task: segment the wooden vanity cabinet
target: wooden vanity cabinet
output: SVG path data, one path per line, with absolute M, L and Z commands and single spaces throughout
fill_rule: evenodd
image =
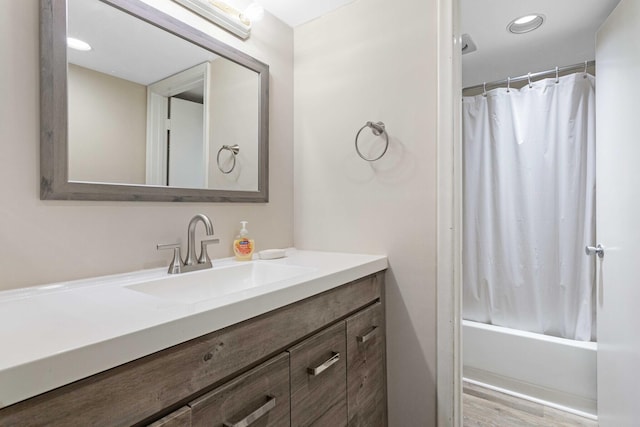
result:
M 252 427 L 279 426 L 387 426 L 386 406 L 384 312 L 383 303 L 384 271 L 357 280 L 256 317 L 158 352 L 7 407 L 0 409 L 0 426 L 142 426 L 167 427 L 248 425 L 240 422 L 247 417 L 256 419 Z
M 156 421 L 149 425 L 149 427 L 192 427 L 191 407 L 185 406 L 179 409 L 160 419 Z
M 346 370 L 346 347 L 345 322 L 343 321 L 316 334 L 288 350 L 291 360 L 291 425 L 298 427 L 315 425 L 322 426 L 340 427 L 347 425 Z
M 290 422 L 290 408 L 289 353 L 285 352 L 275 357 L 204 395 L 190 402 L 186 405 L 164 417 L 148 425 L 148 427 L 214 427 L 222 426 L 226 427 L 237 426 L 269 427 L 289 426 Z
M 378 302 L 373 305 L 353 315 L 346 320 L 347 382 L 348 423 L 349 427 L 383 427 L 387 425 L 386 386 L 386 353 L 384 309 L 382 303 Z
M 244 426 L 267 427 L 288 426 L 290 418 L 289 359 L 289 353 L 283 353 L 258 367 L 189 403 L 192 413 L 192 426 L 196 427 L 223 426 Z

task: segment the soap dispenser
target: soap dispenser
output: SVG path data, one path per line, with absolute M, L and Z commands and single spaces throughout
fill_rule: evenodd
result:
M 246 227 L 248 223 L 247 221 L 241 221 L 242 227 L 238 235 L 234 241 L 233 248 L 235 255 L 236 260 L 242 261 L 246 261 L 251 260 L 255 247 L 254 240 L 249 238 L 249 233 Z

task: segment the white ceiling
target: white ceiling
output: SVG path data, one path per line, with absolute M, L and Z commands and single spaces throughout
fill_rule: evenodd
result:
M 354 1 L 355 0 L 257 0 L 267 11 L 292 27 L 295 27 L 302 24 L 322 16 Z
M 463 87 L 521 75 L 595 59 L 595 32 L 620 0 L 461 0 L 461 33 L 469 33 L 479 50 L 463 56 Z M 70 34 L 87 39 L 101 33 L 110 35 L 102 40 L 86 40 L 94 46 L 94 51 L 87 54 L 69 50 L 69 61 L 143 84 L 149 84 L 188 67 L 215 58 L 213 54 L 147 24 L 141 29 L 139 21 L 98 1 L 70 0 L 69 12 Z M 269 12 L 293 27 L 322 16 L 355 0 L 257 0 Z M 514 18 L 531 13 L 542 13 L 547 17 L 543 26 L 531 33 L 515 35 L 506 30 L 507 24 Z M 113 65 L 90 63 L 99 60 L 97 52 L 108 53 L 101 58 L 108 58 L 110 64 L 122 64 L 121 69 L 107 69 Z M 253 0 L 226 0 L 239 10 L 245 7 Z M 112 20 L 111 14 L 118 14 L 120 19 Z M 98 8 L 90 13 L 85 9 Z M 160 36 L 164 41 L 156 42 Z
M 265 10 L 290 26 L 295 27 L 322 16 L 356 0 L 222 0 L 226 3 L 239 10 L 243 10 L 247 5 L 254 1 L 262 5 Z
M 523 75 L 529 72 L 543 71 L 560 66 L 570 65 L 595 59 L 595 37 L 596 31 L 620 0 L 461 0 L 461 32 L 470 34 L 477 47 L 477 51 L 463 55 L 463 87 Z M 538 30 L 524 34 L 511 34 L 505 28 L 515 18 L 532 13 L 539 13 L 546 16 L 546 21 Z
M 68 9 L 68 35 L 89 43 L 92 47 L 92 51 L 82 52 L 67 48 L 68 62 L 144 85 L 156 82 L 169 76 L 198 64 L 218 58 L 218 56 L 208 51 L 106 4 L 99 1 L 77 0 L 69 0 Z

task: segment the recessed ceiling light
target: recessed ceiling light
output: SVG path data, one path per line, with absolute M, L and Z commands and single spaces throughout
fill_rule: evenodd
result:
M 509 23 L 507 27 L 508 31 L 515 34 L 520 34 L 529 32 L 534 30 L 538 28 L 543 24 L 545 19 L 544 15 L 540 14 L 530 14 L 515 19 Z
M 514 23 L 514 24 L 521 25 L 526 24 L 534 20 L 539 16 L 536 15 L 528 15 L 515 20 Z
M 90 45 L 87 43 L 81 40 L 75 38 L 69 37 L 67 37 L 67 43 L 68 47 L 76 50 L 83 51 L 88 51 L 92 49 Z

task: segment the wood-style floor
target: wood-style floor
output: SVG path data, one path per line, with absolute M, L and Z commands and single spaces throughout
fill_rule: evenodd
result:
M 598 427 L 598 422 L 539 404 L 511 396 L 465 382 L 463 388 L 463 427 L 564 427 L 573 426 Z

